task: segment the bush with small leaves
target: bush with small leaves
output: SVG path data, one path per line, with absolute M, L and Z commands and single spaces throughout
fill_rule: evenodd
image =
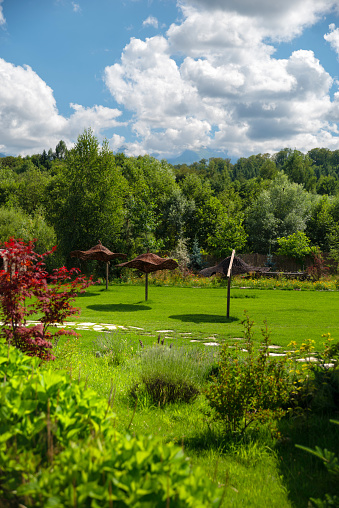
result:
M 253 331 L 253 323 L 245 312 L 243 323 L 245 327 L 246 355 L 241 357 L 237 348 L 231 351 L 226 344 L 221 348 L 217 376 L 212 378 L 212 381 L 205 391 L 211 410 L 208 414 L 223 422 L 226 432 L 237 432 L 244 433 L 249 425 L 282 417 L 286 413 L 281 407 L 288 402 L 289 394 L 289 379 L 286 367 L 286 359 L 278 360 L 269 357 L 269 333 L 266 322 L 262 330 L 264 341 L 258 354 L 254 352 Z

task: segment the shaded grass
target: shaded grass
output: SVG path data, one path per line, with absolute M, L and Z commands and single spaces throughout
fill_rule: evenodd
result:
M 225 340 L 231 337 L 242 337 L 242 327 L 241 323 L 245 308 L 259 329 L 264 319 L 266 318 L 272 331 L 272 343 L 285 347 L 293 340 L 300 343 L 307 338 L 315 341 L 320 350 L 322 341 L 321 335 L 330 332 L 334 338 L 339 337 L 339 321 L 337 317 L 339 302 L 339 292 L 292 291 L 241 289 L 232 289 L 232 298 L 230 304 L 230 318 L 226 319 L 226 290 L 222 288 L 193 288 L 161 287 L 151 286 L 150 291 L 150 298 L 147 303 L 143 299 L 143 288 L 139 286 L 120 286 L 110 286 L 108 291 L 104 291 L 102 286 L 91 287 L 90 292 L 78 297 L 75 304 L 81 307 L 81 314 L 78 320 L 108 323 L 125 326 L 141 327 L 146 332 L 156 334 L 159 330 L 170 329 L 176 334 L 191 333 L 193 337 L 206 338 L 213 334 L 220 340 Z
M 306 418 L 301 418 L 293 421 L 289 420 L 283 420 L 279 423 L 279 427 L 284 437 L 278 442 L 276 447 L 278 459 L 279 469 L 289 493 L 289 497 L 295 507 L 307 506 L 304 501 L 309 498 L 323 498 L 325 493 L 329 493 L 338 495 L 338 486 L 336 480 L 329 475 L 321 460 L 302 450 L 298 449 L 295 445 L 297 444 L 309 447 L 313 449 L 317 446 L 338 452 L 339 448 L 339 429 L 329 421 L 329 418 L 311 414 Z

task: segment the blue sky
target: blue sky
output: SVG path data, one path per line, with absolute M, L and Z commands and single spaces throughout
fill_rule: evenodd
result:
M 112 0 L 0 0 L 0 152 L 13 155 L 38 153 L 55 147 L 61 138 L 70 146 L 84 129 L 91 127 L 100 140 L 106 136 L 114 151 L 124 150 L 129 155 L 156 153 L 163 157 L 175 157 L 187 149 L 196 150 L 203 148 L 226 152 L 232 157 L 277 151 L 284 147 L 297 148 L 304 152 L 315 147 L 327 147 L 332 150 L 339 149 L 339 0 L 286 0 L 280 3 L 267 0 Z

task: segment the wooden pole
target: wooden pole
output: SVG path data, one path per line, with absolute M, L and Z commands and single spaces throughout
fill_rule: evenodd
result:
M 232 267 L 234 259 L 235 251 L 234 249 L 232 252 L 227 274 L 228 279 L 227 294 L 227 318 L 229 318 L 230 306 L 230 295 L 231 281 Z
M 149 300 L 148 299 L 148 273 L 144 274 L 146 275 L 145 282 L 145 301 Z
M 107 260 L 106 265 L 106 290 L 108 290 L 108 281 L 109 267 L 109 263 Z
M 228 277 L 227 294 L 227 318 L 229 318 L 230 308 L 230 296 L 231 280 L 231 276 Z

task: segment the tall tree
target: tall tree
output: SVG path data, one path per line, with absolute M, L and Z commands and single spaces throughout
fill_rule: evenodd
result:
M 246 227 L 249 237 L 250 249 L 260 253 L 268 253 L 271 249 L 274 250 L 277 242 L 277 237 L 285 237 L 294 233 L 305 230 L 307 219 L 309 218 L 312 199 L 311 194 L 306 191 L 302 185 L 290 182 L 288 178 L 284 173 L 280 172 L 276 178 L 271 183 L 268 189 L 263 191 L 250 207 L 247 209 Z
M 291 181 L 295 182 L 304 186 L 306 190 L 311 191 L 315 191 L 316 181 L 316 177 L 312 166 L 313 162 L 311 158 L 307 155 L 302 154 L 299 150 L 293 150 L 289 155 L 285 161 L 282 170 L 287 174 Z
M 79 136 L 75 147 L 69 151 L 65 165 L 55 179 L 51 188 L 51 197 L 54 201 L 55 206 L 51 207 L 49 218 L 55 227 L 62 251 L 67 258 L 71 250 L 87 249 L 96 244 L 100 240 L 109 248 L 116 248 L 124 217 L 123 201 L 126 188 L 126 182 L 115 162 L 115 158 L 105 141 L 101 148 L 97 139 L 89 128 Z
M 196 237 L 202 247 L 209 253 L 219 258 L 229 255 L 233 249 L 242 250 L 246 243 L 247 234 L 244 229 L 243 224 L 244 215 L 241 212 L 229 214 L 219 199 L 215 197 L 212 197 L 198 209 L 196 213 L 197 219 L 197 224 Z
M 306 233 L 313 244 L 318 245 L 323 252 L 330 252 L 332 240 L 338 232 L 339 228 L 339 216 L 337 221 L 335 218 L 335 201 L 326 195 L 321 197 L 319 197 L 317 202 L 313 204 L 310 217 L 307 223 Z
M 54 157 L 61 160 L 65 159 L 67 154 L 67 147 L 64 141 L 62 140 L 60 140 L 58 144 L 56 146 Z

